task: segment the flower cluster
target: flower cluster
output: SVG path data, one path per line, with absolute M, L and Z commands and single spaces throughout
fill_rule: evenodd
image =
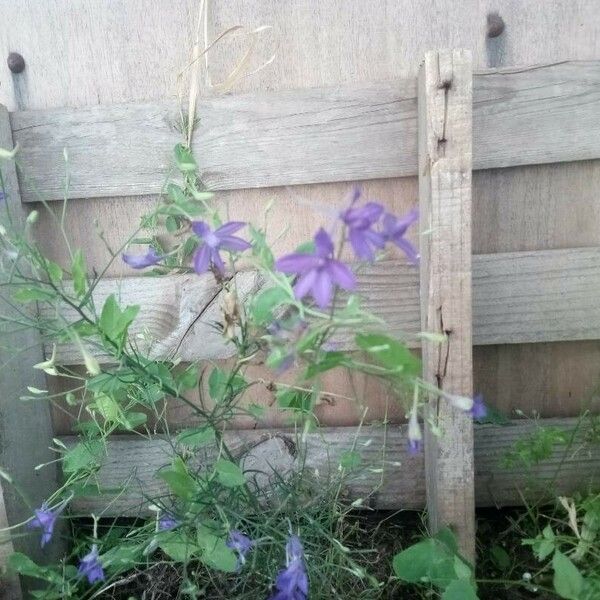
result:
M 34 510 L 34 516 L 28 523 L 29 528 L 37 528 L 41 529 L 41 546 L 43 547 L 50 542 L 53 536 L 56 522 L 58 518 L 67 505 L 70 498 L 68 498 L 54 508 L 50 508 L 47 502 L 43 502 L 40 508 Z M 97 546 L 94 544 L 89 553 L 82 558 L 78 568 L 78 572 L 80 576 L 85 576 L 90 584 L 105 580 L 103 568 L 99 558 Z
M 353 290 L 356 286 L 356 279 L 349 267 L 334 257 L 334 245 L 330 235 L 321 227 L 314 238 L 314 252 L 309 254 L 296 252 L 280 258 L 276 263 L 276 269 L 284 273 L 298 276 L 293 289 L 296 297 L 299 301 L 310 294 L 319 308 L 323 309 L 331 305 L 336 286 L 346 290 Z M 413 210 L 401 218 L 385 212 L 384 207 L 376 202 L 368 202 L 361 206 L 356 205 L 361 193 L 355 190 L 350 206 L 339 213 L 339 218 L 345 226 L 349 242 L 359 260 L 373 262 L 376 251 L 384 248 L 386 243 L 392 243 L 402 249 L 411 263 L 417 264 L 419 256 L 417 250 L 404 236 L 409 226 L 418 219 L 418 211 Z

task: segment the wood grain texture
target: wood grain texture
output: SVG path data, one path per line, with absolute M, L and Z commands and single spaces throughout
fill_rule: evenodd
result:
M 199 102 L 198 111 L 202 117 L 195 137 L 200 176 L 211 189 L 231 189 L 406 176 L 416 174 L 416 85 L 413 79 L 392 82 L 219 97 Z M 66 195 L 70 198 L 157 194 L 162 191 L 171 161 L 171 150 L 181 137 L 177 124 L 180 120 L 179 110 L 173 105 L 127 104 L 103 107 L 16 112 L 11 115 L 14 136 L 23 150 L 21 183 L 26 201 L 63 199 L 65 188 L 64 148 L 68 151 L 70 180 Z M 524 69 L 508 69 L 479 74 L 474 77 L 473 130 L 473 165 L 477 169 L 600 158 L 600 61 L 562 63 Z
M 12 574 L 6 573 L 6 567 L 9 556 L 15 551 L 9 534 L 0 531 L 0 600 L 20 600 L 22 597 L 22 591 L 18 577 Z M 3 483 L 0 481 L 0 530 L 8 528 L 10 525 L 8 521 L 4 499 L 3 490 Z
M 578 426 L 577 419 L 546 419 L 541 422 L 529 421 L 514 421 L 508 426 L 475 425 L 475 477 L 477 506 L 508 506 L 521 505 L 525 499 L 533 502 L 563 494 L 568 495 L 598 483 L 600 459 L 599 447 L 586 444 L 586 428 Z M 326 482 L 330 476 L 336 474 L 340 458 L 344 452 L 354 449 L 363 457 L 359 477 L 348 477 L 347 490 L 351 499 L 364 498 L 364 504 L 375 508 L 421 510 L 425 505 L 424 464 L 423 456 L 410 457 L 406 450 L 406 426 L 388 427 L 372 426 L 360 428 L 323 428 L 306 437 L 306 468 Z M 148 498 L 163 498 L 168 493 L 165 484 L 155 476 L 156 471 L 170 464 L 173 440 L 157 437 L 150 439 L 128 436 L 119 436 L 110 439 L 97 480 L 105 493 L 101 496 L 79 497 L 72 504 L 76 514 L 100 514 L 107 516 L 148 514 Z M 287 429 L 237 431 L 225 433 L 226 441 L 237 457 L 242 459 L 252 453 L 252 461 L 245 469 L 255 469 L 258 463 L 266 476 L 272 473 L 267 463 L 274 464 L 283 471 L 302 467 L 294 457 L 300 441 L 296 434 Z M 505 458 L 516 442 L 535 432 L 539 426 L 556 427 L 568 433 L 569 446 L 557 446 L 548 459 L 543 461 L 530 472 L 520 464 L 506 465 Z M 198 467 L 207 467 L 214 459 L 213 452 L 207 451 L 196 457 Z M 62 437 L 63 441 L 70 447 L 76 442 L 76 438 Z M 256 451 L 267 442 L 263 452 Z M 273 439 L 285 442 L 272 444 Z
M 38 506 L 58 488 L 58 473 L 54 462 L 55 457 L 49 448 L 53 435 L 49 404 L 42 402 L 23 402 L 19 398 L 26 393 L 27 385 L 45 389 L 44 374 L 31 368 L 43 359 L 42 341 L 37 331 L 18 328 L 8 320 L 0 323 L 0 466 L 13 477 L 20 491 L 13 486 L 3 485 L 3 493 L 8 521 L 11 525 L 23 522 L 31 516 L 31 510 L 20 494 L 24 493 L 32 506 Z M 20 230 L 24 225 L 25 216 L 21 203 L 15 167 L 13 162 L 3 160 L 0 165 L 7 192 L 5 201 L 15 227 Z M 44 562 L 60 556 L 62 549 L 60 540 L 49 550 L 41 550 L 38 539 L 31 536 L 15 536 L 13 543 L 16 550 L 27 553 L 33 560 Z M 0 104 L 0 148 L 12 148 L 13 144 L 7 109 Z M 7 319 L 18 318 L 19 314 L 11 301 L 7 299 L 6 288 L 2 286 L 0 296 L 0 314 Z M 8 271 L 0 268 L 0 283 L 8 282 Z M 35 470 L 36 465 L 52 463 L 43 469 Z
M 209 2 L 209 38 L 214 39 L 223 29 L 241 24 L 251 27 L 273 25 L 273 37 L 260 47 L 253 68 L 276 51 L 275 61 L 265 69 L 238 82 L 234 92 L 279 91 L 302 87 L 322 87 L 415 77 L 425 50 L 441 47 L 466 47 L 472 50 L 476 69 L 576 60 L 596 60 L 600 55 L 600 27 L 596 0 L 566 0 L 519 2 L 512 0 L 436 0 L 435 4 L 410 0 L 378 0 L 376 9 L 365 0 L 322 0 L 318 3 L 301 0 L 231 0 Z M 19 51 L 26 57 L 27 69 L 21 76 L 13 76 L 0 60 L 0 99 L 13 111 L 101 105 L 128 102 L 160 102 L 177 96 L 176 75 L 188 56 L 198 6 L 195 0 L 156 3 L 145 0 L 114 0 L 109 4 L 86 0 L 1 0 L 0 51 Z M 478 254 L 600 245 L 600 160 L 480 171 L 474 172 L 474 252 Z M 545 415 L 577 415 L 581 401 L 600 379 L 600 341 L 475 347 L 477 388 L 503 411 L 539 409 Z M 273 240 L 293 213 L 293 229 L 277 242 L 277 253 L 291 251 L 325 221 L 315 209 L 340 202 L 349 187 L 345 184 L 320 184 L 273 189 L 236 190 L 219 194 L 218 201 L 234 218 L 255 218 L 273 198 L 272 221 Z M 85 247 L 89 265 L 102 269 L 108 255 L 102 243 L 90 243 L 96 221 L 113 247 L 119 246 L 156 199 L 140 196 L 132 197 L 74 200 L 68 208 L 68 227 L 75 246 Z M 400 213 L 410 208 L 417 196 L 415 178 L 364 181 L 366 194 L 385 203 L 388 209 Z M 229 39 L 210 54 L 212 80 L 222 80 L 246 50 L 247 40 L 242 36 Z M 68 254 L 56 233 L 52 219 L 41 212 L 37 232 L 45 251 L 63 265 Z M 358 422 L 351 403 L 327 407 L 329 424 Z M 486 39 L 486 13 L 499 10 L 507 26 L 503 35 L 493 40 Z M 113 276 L 128 274 L 128 269 L 116 261 L 108 272 Z M 348 384 L 345 373 L 335 384 L 341 389 Z M 372 395 L 373 402 L 380 402 L 381 395 Z
M 600 307 L 597 301 L 597 292 L 600 287 L 600 248 L 577 249 L 473 255 L 473 345 L 516 344 L 570 340 L 595 340 L 600 338 Z M 108 296 L 114 293 L 123 305 L 140 304 L 140 313 L 131 329 L 132 338 L 140 348 L 148 349 L 150 343 L 152 355 L 169 359 L 176 355 L 185 361 L 225 358 L 231 356 L 234 347 L 228 346 L 213 325 L 221 321 L 222 298 L 218 295 L 218 287 L 210 275 L 200 276 L 191 275 L 159 278 L 137 277 L 104 280 L 99 283 L 94 294 L 96 306 L 101 307 Z M 364 300 L 365 307 L 384 320 L 391 333 L 407 340 L 410 346 L 415 347 L 419 342 L 413 336 L 421 331 L 419 305 L 419 284 L 417 270 L 401 260 L 386 260 L 370 266 L 359 274 L 359 293 Z M 240 298 L 247 299 L 264 284 L 257 273 L 243 272 L 238 275 L 237 287 Z M 75 344 L 58 345 L 57 356 L 61 364 L 81 364 L 81 355 Z M 50 317 L 52 311 L 42 305 L 41 316 Z M 65 318 L 77 320 L 76 313 L 66 311 Z M 52 352 L 52 347 L 46 347 L 47 356 Z
M 473 397 L 471 240 L 472 104 L 472 57 L 466 50 L 444 50 L 427 53 L 419 75 L 419 183 L 421 242 L 420 280 L 421 330 L 446 336 L 446 341 L 440 344 L 423 339 L 422 350 L 424 379 L 445 393 Z M 446 526 L 454 527 L 462 553 L 471 560 L 475 560 L 475 539 L 473 429 L 471 416 L 439 396 L 431 396 L 429 400 L 425 423 L 425 469 L 428 516 L 431 530 L 435 532 Z M 435 431 L 445 433 L 440 437 Z

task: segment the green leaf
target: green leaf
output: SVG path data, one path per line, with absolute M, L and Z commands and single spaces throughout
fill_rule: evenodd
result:
M 169 183 L 167 187 L 167 193 L 170 199 L 176 204 L 184 204 L 188 201 L 181 187 L 174 183 Z
M 348 358 L 346 352 L 336 351 L 329 352 L 325 352 L 318 360 L 307 367 L 304 377 L 308 380 L 312 379 L 318 374 L 325 372 L 342 365 L 347 364 Z
M 169 233 L 175 233 L 179 228 L 179 222 L 178 218 L 172 215 L 170 215 L 165 219 L 165 224 L 166 228 Z
M 402 343 L 390 337 L 383 334 L 371 333 L 361 333 L 356 336 L 356 342 L 359 348 L 368 353 L 376 363 L 378 363 L 395 374 L 405 377 L 418 377 L 421 373 L 421 360 L 414 354 Z
M 55 292 L 39 287 L 20 287 L 13 295 L 14 300 L 21 303 L 26 303 L 34 301 L 53 301 L 56 297 Z
M 275 260 L 269 245 L 266 240 L 266 236 L 264 232 L 255 228 L 250 225 L 249 228 L 249 232 L 252 239 L 252 252 L 253 256 L 257 257 L 262 264 L 267 269 L 272 270 Z
M 298 246 L 297 247 L 295 251 L 296 253 L 305 254 L 314 254 L 316 249 L 314 240 L 312 240 L 302 243 Z
M 182 144 L 177 144 L 174 150 L 175 160 L 177 167 L 181 172 L 185 173 L 192 172 L 196 171 L 197 165 L 192 153 L 190 149 L 186 147 Z
M 177 457 L 173 462 L 172 468 L 160 470 L 156 475 L 165 481 L 175 496 L 185 500 L 190 499 L 199 489 L 198 485 L 194 478 L 189 474 L 185 465 L 181 458 Z
M 251 316 L 257 326 L 262 326 L 274 320 L 273 310 L 285 303 L 289 299 L 287 293 L 282 287 L 271 287 L 261 292 L 253 298 L 250 309 Z
M 117 423 L 120 419 L 121 415 L 121 410 L 116 400 L 112 397 L 104 393 L 98 393 L 95 397 L 94 402 L 90 408 L 95 408 L 106 421 Z
M 362 457 L 358 452 L 354 451 L 345 451 L 341 456 L 339 461 L 340 465 L 343 469 L 351 470 L 356 468 L 360 466 L 362 462 Z
M 148 417 L 145 413 L 133 411 L 128 411 L 122 415 L 120 422 L 123 428 L 129 431 L 133 430 L 137 428 L 146 423 Z
M 478 597 L 472 583 L 464 578 L 450 582 L 442 595 L 442 600 L 478 600 Z
M 458 555 L 459 551 L 458 542 L 454 533 L 450 527 L 443 527 L 432 537 L 435 539 L 445 544 L 452 553 Z
M 583 578 L 580 572 L 570 559 L 558 550 L 556 550 L 553 557 L 552 564 L 554 571 L 553 583 L 556 593 L 562 598 L 569 600 L 579 600 L 583 589 Z
M 64 472 L 69 474 L 84 470 L 92 470 L 97 468 L 101 465 L 104 452 L 104 446 L 101 440 L 95 439 L 93 440 L 87 440 L 80 442 L 66 453 L 63 457 L 62 467 Z
M 209 395 L 217 403 L 222 402 L 227 399 L 233 398 L 246 388 L 247 383 L 243 376 L 237 374 L 231 377 L 231 374 L 226 372 L 218 367 L 214 367 L 208 379 Z
M 143 547 L 139 545 L 124 545 L 120 543 L 111 548 L 106 552 L 102 554 L 102 564 L 112 573 L 118 573 L 132 568 L 142 559 L 143 553 Z
M 283 409 L 295 411 L 303 413 L 311 413 L 313 406 L 313 396 L 312 392 L 303 391 L 290 388 L 281 388 L 276 391 L 276 396 L 279 407 Z
M 62 580 L 61 576 L 57 573 L 49 568 L 40 566 L 35 563 L 27 556 L 19 552 L 15 552 L 8 557 L 8 565 L 11 570 L 22 575 L 44 580 L 53 583 L 60 583 Z
M 173 560 L 177 562 L 187 562 L 191 559 L 193 555 L 199 553 L 200 549 L 194 540 L 181 531 L 168 531 L 158 535 L 160 549 Z
M 135 319 L 140 309 L 140 306 L 128 306 L 122 312 L 114 294 L 112 294 L 105 300 L 99 322 L 99 326 L 106 337 L 113 341 L 120 341 L 126 333 L 129 326 Z
M 264 416 L 265 412 L 265 407 L 257 404 L 255 403 L 251 403 L 247 408 L 248 411 L 254 419 L 260 419 Z
M 426 539 L 401 552 L 394 557 L 393 562 L 394 571 L 398 577 L 410 583 L 424 583 L 429 582 L 436 586 L 443 588 L 447 587 L 450 582 L 457 579 L 454 560 L 455 556 L 444 544 L 434 539 Z
M 63 276 L 63 272 L 61 267 L 56 263 L 47 259 L 45 261 L 45 266 L 49 277 L 52 282 L 56 284 L 62 280 Z
M 199 374 L 197 365 L 189 365 L 184 371 L 176 375 L 176 381 L 179 388 L 183 390 L 187 390 L 192 389 L 197 387 L 199 379 Z
M 246 481 L 243 473 L 239 466 L 225 459 L 220 459 L 215 463 L 214 468 L 219 482 L 226 487 L 232 488 L 244 485 Z
M 215 440 L 215 432 L 213 428 L 209 426 L 203 426 L 205 427 L 192 428 L 181 431 L 176 438 L 179 443 L 190 448 L 196 448 L 212 442 Z
M 79 297 L 84 296 L 86 289 L 86 266 L 84 256 L 79 248 L 74 255 L 71 267 L 71 273 L 73 280 L 73 286 L 75 294 Z
M 202 549 L 202 553 L 201 560 L 208 566 L 221 571 L 231 573 L 236 572 L 238 568 L 238 564 L 237 557 L 233 550 L 227 547 L 226 542 L 222 539 L 212 534 L 204 532 L 199 532 L 198 541 Z
M 493 545 L 490 551 L 491 558 L 495 565 L 501 572 L 505 572 L 509 569 L 512 562 L 508 553 L 502 547 L 498 545 Z

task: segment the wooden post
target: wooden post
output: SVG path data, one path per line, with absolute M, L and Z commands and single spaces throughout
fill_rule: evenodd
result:
M 447 340 L 441 344 L 423 341 L 423 362 L 424 378 L 448 394 L 472 396 L 471 234 L 472 108 L 472 63 L 470 53 L 464 50 L 444 50 L 427 53 L 419 74 L 418 109 L 419 192 L 421 216 L 421 267 L 420 271 L 421 323 L 423 331 L 445 334 Z M 425 451 L 427 502 L 430 525 L 433 532 L 446 525 L 452 526 L 458 537 L 460 548 L 466 559 L 475 560 L 474 515 L 473 427 L 470 415 L 454 407 L 443 397 L 430 398 L 425 438 Z M 434 435 L 434 428 L 442 430 L 440 436 Z
M 37 465 L 53 461 L 56 457 L 50 450 L 53 434 L 49 405 L 45 400 L 24 402 L 19 398 L 27 392 L 27 385 L 44 389 L 46 384 L 43 372 L 32 369 L 33 365 L 43 360 L 41 339 L 37 332 L 0 323 L 0 467 L 9 473 L 27 497 L 25 501 L 17 492 L 16 488 L 3 482 L 3 493 L 8 522 L 12 525 L 22 522 L 32 516 L 32 508 L 36 508 L 57 488 L 58 474 L 55 464 L 35 471 Z M 16 550 L 25 553 L 37 562 L 44 563 L 60 556 L 61 542 L 58 528 L 53 542 L 42 551 L 38 535 L 17 536 L 12 540 Z M 9 161 L 1 161 L 0 166 L 7 190 L 6 204 L 16 227 L 24 223 L 26 215 L 22 207 L 15 165 Z M 13 142 L 8 112 L 4 106 L 0 105 L 0 148 L 12 149 Z M 10 303 L 6 301 L 8 292 L 4 287 L 0 294 L 0 315 L 9 316 L 15 312 Z M 5 276 L 5 272 L 0 271 L 0 282 Z

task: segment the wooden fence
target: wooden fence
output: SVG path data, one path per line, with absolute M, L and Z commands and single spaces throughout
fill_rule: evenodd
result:
M 423 347 L 425 375 L 451 393 L 472 393 L 472 345 L 599 339 L 600 247 L 471 255 L 471 170 L 600 158 L 600 61 L 574 62 L 473 73 L 466 51 L 429 53 L 418 79 L 354 86 L 231 96 L 202 101 L 197 108 L 202 116 L 198 137 L 201 178 L 214 190 L 418 175 L 423 228 L 434 230 L 427 238 L 420 276 L 395 260 L 373 265 L 361 278 L 367 306 L 388 320 L 394 333 L 439 330 L 450 336 L 443 348 Z M 435 406 L 449 435 L 438 442 L 428 438 L 425 460 L 406 457 L 403 425 L 385 432 L 378 428 L 327 428 L 309 437 L 310 463 L 323 472 L 337 464 L 334 457 L 354 443 L 368 460 L 375 460 L 385 437 L 388 460 L 400 465 L 389 468 L 384 477 L 371 472 L 350 486 L 352 494 L 361 498 L 374 483 L 379 483 L 369 503 L 382 508 L 422 508 L 426 497 L 433 525 L 450 522 L 458 528 L 464 552 L 473 555 L 473 503 L 484 506 L 520 503 L 522 490 L 530 483 L 524 474 L 500 466 L 502 451 L 537 425 L 529 422 L 514 422 L 509 426 L 475 426 L 462 414 Z M 63 199 L 63 147 L 68 149 L 72 177 L 67 196 L 72 198 L 151 194 L 161 191 L 170 150 L 179 137 L 174 124 L 178 115 L 172 105 L 132 104 L 89 108 L 14 112 L 0 124 L 0 130 L 20 145 L 29 180 L 19 182 L 23 202 L 35 201 L 34 186 L 44 199 Z M 217 335 L 210 336 L 207 324 L 220 304 L 209 278 L 173 277 L 157 280 L 136 277 L 123 280 L 107 280 L 98 288 L 98 300 L 119 289 L 123 302 L 142 304 L 138 327 L 146 327 L 159 342 L 156 355 L 191 360 L 223 358 L 229 352 Z M 142 486 L 149 493 L 164 491 L 150 475 L 167 460 L 162 450 L 165 440 L 149 442 L 120 437 L 109 444 L 108 457 L 98 477 L 109 488 L 128 483 L 106 508 L 106 496 L 77 499 L 76 510 L 104 510 L 103 515 L 133 514 L 143 510 Z M 580 454 L 584 431 L 573 436 L 572 453 L 559 459 L 558 453 L 539 467 L 540 492 L 551 480 L 561 493 L 569 493 L 599 475 L 600 453 Z M 277 441 L 292 434 L 272 430 L 231 432 L 241 456 L 261 443 L 271 444 L 274 453 L 288 451 Z M 13 439 L 2 452 L 2 464 L 23 474 L 23 453 L 49 445 L 43 434 L 36 441 Z M 239 274 L 241 288 L 251 295 L 262 285 L 256 273 Z M 80 362 L 80 354 L 67 344 L 59 348 L 59 358 L 65 365 Z M 9 521 L 16 520 L 15 500 L 5 492 Z M 556 427 L 573 428 L 574 419 L 551 420 Z M 15 427 L 26 418 L 20 406 L 11 418 Z M 208 306 L 204 322 L 194 323 L 195 316 Z M 28 380 L 30 372 L 24 363 L 18 375 Z M 6 394 L 5 378 L 0 388 Z

